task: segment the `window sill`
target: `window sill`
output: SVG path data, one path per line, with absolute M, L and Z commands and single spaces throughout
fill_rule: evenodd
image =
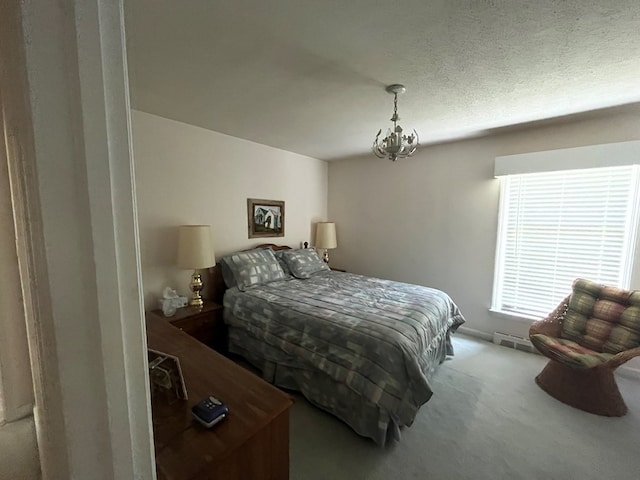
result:
M 522 314 L 518 314 L 511 312 L 507 312 L 499 310 L 490 307 L 489 312 L 498 317 L 530 324 L 531 323 L 541 319 L 539 317 L 529 316 Z

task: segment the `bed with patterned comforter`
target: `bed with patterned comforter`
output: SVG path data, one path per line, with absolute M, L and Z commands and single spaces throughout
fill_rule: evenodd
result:
M 446 356 L 453 354 L 450 336 L 464 321 L 460 311 L 446 293 L 431 288 L 334 271 L 322 271 L 306 279 L 290 278 L 254 286 L 243 291 L 234 287 L 226 291 L 224 298 L 224 317 L 229 329 L 229 350 L 243 356 L 261 370 L 264 378 L 278 386 L 299 391 L 312 403 L 340 418 L 361 435 L 371 438 L 382 446 L 390 439 L 400 439 L 400 427 L 411 425 L 418 410 L 433 394 L 428 380 L 430 375 Z

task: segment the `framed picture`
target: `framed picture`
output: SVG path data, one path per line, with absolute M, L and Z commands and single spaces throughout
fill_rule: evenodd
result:
M 283 237 L 285 224 L 285 205 L 284 201 L 280 201 L 257 199 L 247 199 L 248 221 L 248 238 L 271 237 Z
M 151 385 L 151 392 L 153 397 L 161 396 L 170 404 L 177 400 L 181 399 L 186 400 L 188 397 L 183 375 L 178 357 L 158 351 L 152 349 L 148 349 L 149 373 L 149 377 Z

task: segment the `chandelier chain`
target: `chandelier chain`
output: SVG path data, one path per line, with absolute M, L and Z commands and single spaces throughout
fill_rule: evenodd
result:
M 396 92 L 394 95 L 394 118 L 397 118 L 397 104 L 398 96 Z M 395 124 L 395 121 L 394 122 Z

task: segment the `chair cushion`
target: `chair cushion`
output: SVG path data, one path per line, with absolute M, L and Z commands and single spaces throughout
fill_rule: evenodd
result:
M 628 291 L 613 287 L 601 285 L 592 281 L 581 279 L 575 279 L 573 286 L 573 292 L 570 298 L 567 311 L 562 323 L 561 338 L 569 340 L 596 352 L 610 353 L 614 354 L 636 347 L 640 345 L 640 291 Z
M 567 339 L 552 337 L 541 334 L 533 334 L 530 338 L 535 347 L 548 357 L 561 363 L 576 368 L 593 368 L 598 366 L 615 356 L 610 353 L 600 353 L 587 348 Z

